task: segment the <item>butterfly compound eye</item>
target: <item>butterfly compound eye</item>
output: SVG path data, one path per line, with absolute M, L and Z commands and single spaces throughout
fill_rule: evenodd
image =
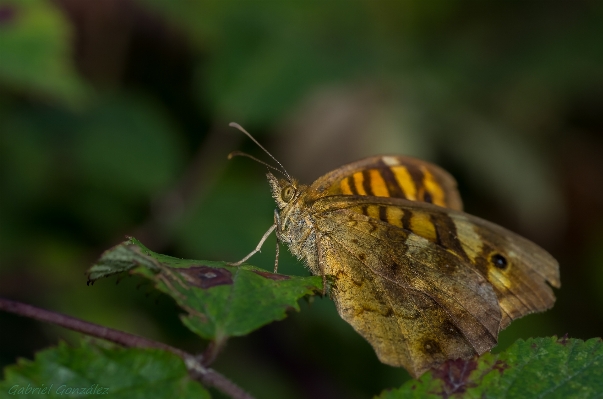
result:
M 281 192 L 281 197 L 284 202 L 290 202 L 294 195 L 294 190 L 292 186 L 287 186 L 283 188 Z

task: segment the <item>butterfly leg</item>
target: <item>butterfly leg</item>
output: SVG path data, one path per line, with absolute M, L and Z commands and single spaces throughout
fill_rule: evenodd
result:
M 276 251 L 275 262 L 274 271 L 275 275 L 277 273 L 278 265 L 279 254 L 280 250 L 278 238 L 277 237 L 276 247 Z
M 274 272 L 276 275 L 278 268 L 278 263 L 280 250 L 279 241 L 279 226 L 281 226 L 280 217 L 280 216 L 277 210 L 275 208 L 274 215 L 274 226 L 277 228 L 276 233 L 276 246 L 275 261 Z
M 228 263 L 229 265 L 234 266 L 239 266 L 247 260 L 252 256 L 258 252 L 260 252 L 263 244 L 270 234 L 275 230 L 277 224 L 273 224 L 263 236 L 262 238 L 254 250 L 238 262 L 232 262 Z

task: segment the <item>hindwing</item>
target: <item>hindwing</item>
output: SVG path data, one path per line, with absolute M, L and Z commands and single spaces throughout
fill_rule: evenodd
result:
M 544 250 L 527 240 L 501 227 L 471 215 L 421 202 L 387 197 L 339 195 L 315 200 L 311 212 L 316 223 L 318 257 L 325 274 L 336 276 L 332 294 L 340 315 L 373 345 L 381 361 L 396 366 L 404 366 L 416 377 L 432 366 L 450 358 L 465 358 L 485 352 L 496 345 L 498 332 L 512 320 L 528 313 L 550 309 L 555 298 L 547 282 L 556 287 L 560 286 L 557 262 Z

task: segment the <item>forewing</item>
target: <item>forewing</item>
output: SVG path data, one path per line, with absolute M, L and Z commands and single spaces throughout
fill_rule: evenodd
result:
M 409 157 L 388 155 L 370 157 L 345 165 L 319 178 L 308 190 L 308 198 L 315 198 L 336 195 L 355 195 L 385 197 L 399 198 L 430 203 L 451 209 L 462 210 L 462 203 L 457 187 L 455 179 L 444 170 L 433 164 L 417 159 Z
M 454 254 L 463 261 L 465 266 L 477 271 L 491 284 L 498 299 L 502 313 L 500 328 L 505 328 L 513 320 L 530 313 L 547 310 L 554 305 L 555 297 L 549 284 L 556 288 L 560 287 L 559 265 L 557 261 L 546 251 L 530 241 L 502 227 L 469 214 L 448 210 L 422 203 L 389 198 L 339 196 L 339 199 L 332 197 L 322 205 L 318 204 L 316 209 L 323 208 L 329 214 L 330 210 L 345 209 L 357 214 L 365 214 L 374 221 L 396 226 L 406 231 L 422 236 L 435 245 L 438 251 L 445 250 Z
M 456 213 L 448 215 L 453 223 L 463 251 L 477 269 L 493 286 L 497 295 L 503 315 L 501 323 L 501 329 L 506 328 L 511 321 L 530 313 L 543 311 L 552 307 L 555 301 L 555 296 L 547 282 L 554 287 L 559 288 L 561 284 L 558 262 L 547 252 L 532 242 L 512 232 L 492 223 L 468 214 Z
M 332 295 L 340 315 L 371 343 L 381 361 L 394 366 L 403 366 L 415 377 L 432 367 L 448 359 L 465 358 L 485 352 L 495 345 L 501 316 L 495 293 L 484 278 L 455 254 L 418 235 L 393 225 L 347 209 L 338 209 L 316 216 L 316 226 L 319 233 L 317 245 L 321 264 L 325 273 L 336 277 Z

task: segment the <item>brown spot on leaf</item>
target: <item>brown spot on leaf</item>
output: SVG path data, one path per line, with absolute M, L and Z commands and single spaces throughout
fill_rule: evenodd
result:
M 433 370 L 433 374 L 434 378 L 441 379 L 444 383 L 444 391 L 441 392 L 442 397 L 448 398 L 452 395 L 465 392 L 467 388 L 471 388 L 477 385 L 475 383 L 469 380 L 469 376 L 473 370 L 477 369 L 477 362 L 475 358 L 467 360 L 460 359 L 450 360 L 444 363 L 438 368 Z
M 263 277 L 273 280 L 277 281 L 286 280 L 290 279 L 290 277 L 285 275 L 271 273 L 269 272 L 253 270 L 253 272 Z
M 562 345 L 566 345 L 568 341 L 568 334 L 567 332 L 564 336 L 557 340 L 557 344 L 558 343 Z
M 221 285 L 229 285 L 233 284 L 232 274 L 229 270 L 222 268 L 217 268 L 205 266 L 195 266 L 185 269 L 174 269 L 178 272 L 192 285 L 200 288 L 205 289 Z
M 497 370 L 501 373 L 499 374 L 503 374 L 506 369 L 510 368 L 510 367 L 506 362 L 499 360 L 497 360 L 494 365 L 493 368 L 493 370 Z

